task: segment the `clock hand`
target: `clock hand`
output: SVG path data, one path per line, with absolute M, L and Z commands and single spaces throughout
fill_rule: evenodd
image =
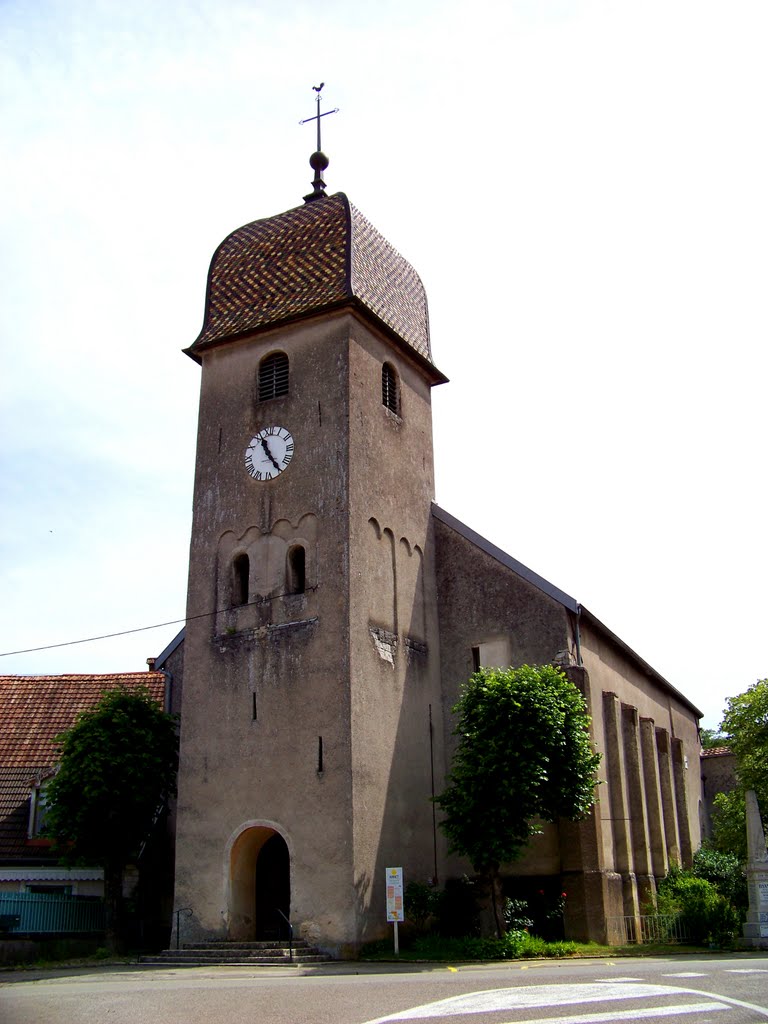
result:
M 269 448 L 264 437 L 260 437 L 260 442 L 267 456 L 272 463 L 275 468 L 279 473 L 280 467 L 277 461 L 276 461 Z

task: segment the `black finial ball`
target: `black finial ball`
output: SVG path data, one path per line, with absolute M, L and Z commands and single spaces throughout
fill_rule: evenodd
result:
M 318 150 L 311 155 L 309 159 L 310 166 L 316 171 L 323 171 L 329 166 L 329 159 L 323 152 Z

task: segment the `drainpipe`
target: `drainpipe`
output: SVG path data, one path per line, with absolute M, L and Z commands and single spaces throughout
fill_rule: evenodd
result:
M 579 622 L 582 610 L 582 607 L 579 603 L 574 620 L 574 638 L 576 647 L 577 665 L 583 668 L 583 664 L 581 652 L 580 631 Z
M 173 673 L 165 669 L 155 669 L 155 658 L 147 658 L 148 672 L 160 671 L 165 678 L 163 709 L 166 714 L 171 713 L 172 701 Z

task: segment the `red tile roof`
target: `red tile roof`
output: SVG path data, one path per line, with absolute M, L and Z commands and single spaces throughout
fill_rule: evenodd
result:
M 732 751 L 730 747 L 726 746 L 716 746 L 718 747 L 707 748 L 703 748 L 701 752 L 701 757 L 704 758 L 732 755 Z
M 95 706 L 104 692 L 122 686 L 132 688 L 146 687 L 152 697 L 162 705 L 165 694 L 165 675 L 161 671 L 113 674 L 38 676 L 0 676 L 0 859 L 27 858 L 33 853 L 26 844 L 29 807 L 30 785 L 34 779 L 47 774 L 55 767 L 58 758 L 55 737 L 73 725 L 78 714 Z

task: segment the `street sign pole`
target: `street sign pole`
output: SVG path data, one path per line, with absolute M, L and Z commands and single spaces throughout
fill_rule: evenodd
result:
M 386 887 L 387 921 L 393 923 L 394 929 L 394 950 L 395 956 L 399 956 L 399 937 L 398 930 L 399 922 L 404 921 L 403 886 L 403 872 L 401 867 L 385 868 L 386 876 Z

